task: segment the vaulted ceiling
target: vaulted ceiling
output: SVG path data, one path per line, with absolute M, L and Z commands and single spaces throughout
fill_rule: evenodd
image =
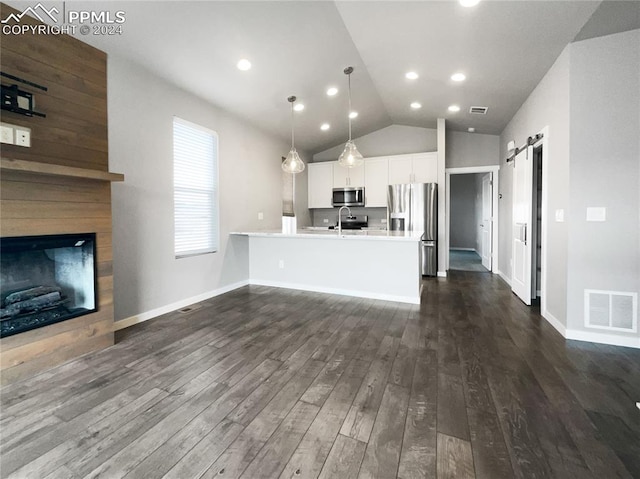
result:
M 356 68 L 352 76 L 353 107 L 359 114 L 353 123 L 354 138 L 392 124 L 435 128 L 437 117 L 446 118 L 448 128 L 465 132 L 471 126 L 478 133 L 499 134 L 568 43 L 573 40 L 640 27 L 639 2 L 589 1 L 482 1 L 474 8 L 463 8 L 458 1 L 262 1 L 252 2 L 198 1 L 131 2 L 131 1 L 66 2 L 76 9 L 125 11 L 126 19 L 121 36 L 76 36 L 109 53 L 126 57 L 171 82 L 283 139 L 290 137 L 290 106 L 286 98 L 294 93 L 306 109 L 296 113 L 296 144 L 312 154 L 343 142 L 347 134 L 346 65 Z M 251 60 L 252 68 L 244 73 L 235 66 L 242 57 Z M 470 106 L 489 107 L 486 115 L 469 114 Z M 454 72 L 463 72 L 467 79 L 459 84 L 449 78 Z M 328 97 L 325 90 L 332 85 L 340 90 L 336 96 Z M 420 77 L 414 81 L 404 78 L 407 71 L 415 71 Z M 452 114 L 446 107 L 459 104 L 461 111 Z M 408 106 L 416 100 L 423 108 L 415 111 Z M 326 132 L 319 129 L 322 122 L 332 125 Z M 20 2 L 8 2 L 19 9 Z

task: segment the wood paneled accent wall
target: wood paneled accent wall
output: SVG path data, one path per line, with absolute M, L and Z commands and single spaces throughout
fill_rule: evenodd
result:
M 108 181 L 39 173 L 36 166 L 32 172 L 14 171 L 4 166 L 12 159 L 49 164 L 108 172 L 108 150 L 106 54 L 67 35 L 1 35 L 0 65 L 2 71 L 48 87 L 47 92 L 20 86 L 35 94 L 36 110 L 46 113 L 47 118 L 29 117 L 1 111 L 2 122 L 29 127 L 31 131 L 31 148 L 2 144 L 3 165 L 0 189 L 0 235 L 13 236 L 97 232 L 99 311 L 94 313 L 12 336 L 0 340 L 0 374 L 3 385 L 33 375 L 68 360 L 113 344 L 113 302 L 111 185 Z M 0 4 L 1 19 L 16 11 L 4 4 Z M 40 22 L 23 17 L 22 22 L 36 24 Z M 2 83 L 9 84 L 14 82 L 2 77 Z

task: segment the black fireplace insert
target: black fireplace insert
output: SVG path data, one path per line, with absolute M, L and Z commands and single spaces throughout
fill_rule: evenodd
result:
M 0 237 L 0 337 L 9 336 L 97 311 L 98 300 L 97 295 L 96 239 L 95 233 L 15 237 Z

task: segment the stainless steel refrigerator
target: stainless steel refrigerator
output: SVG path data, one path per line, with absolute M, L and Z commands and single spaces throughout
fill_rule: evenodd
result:
M 412 184 L 403 184 L 389 185 L 387 197 L 388 202 L 387 219 L 389 229 L 393 231 L 422 231 L 421 244 L 421 267 L 422 275 L 429 276 L 437 276 L 437 183 L 414 183 Z

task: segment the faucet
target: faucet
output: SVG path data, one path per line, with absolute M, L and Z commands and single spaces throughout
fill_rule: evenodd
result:
M 342 210 L 346 208 L 348 211 L 348 216 L 351 217 L 351 211 L 349 207 L 347 206 L 343 206 L 339 209 L 338 218 L 338 235 L 341 235 L 342 231 L 342 225 L 341 218 Z

